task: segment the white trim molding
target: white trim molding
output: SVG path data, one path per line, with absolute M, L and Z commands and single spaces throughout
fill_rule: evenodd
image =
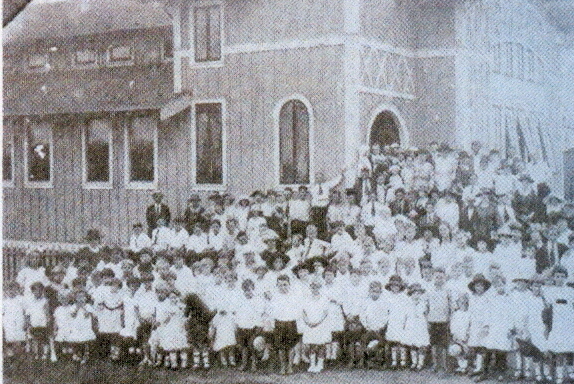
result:
M 156 114 L 147 114 L 139 115 L 136 114 L 128 116 L 123 122 L 124 126 L 124 181 L 125 189 L 146 190 L 153 190 L 157 189 L 159 172 L 158 168 L 159 164 L 158 157 L 158 142 L 159 120 L 159 116 Z M 134 181 L 130 181 L 131 163 L 129 153 L 129 132 L 133 119 L 141 117 L 155 119 L 154 132 L 154 180 L 150 182 Z
M 228 170 L 227 137 L 227 107 L 225 98 L 216 98 L 212 99 L 194 99 L 191 103 L 191 110 L 190 108 L 191 118 L 190 134 L 191 142 L 191 160 L 190 158 L 191 169 L 192 189 L 198 191 L 223 191 L 227 190 L 228 184 Z M 196 162 L 197 152 L 196 148 L 197 144 L 197 135 L 196 106 L 202 104 L 221 104 L 222 140 L 222 184 L 203 184 L 197 183 L 197 160 Z
M 364 86 L 360 86 L 357 90 L 361 93 L 366 93 L 395 98 L 400 98 L 408 100 L 413 100 L 417 97 L 416 96 L 406 93 L 391 91 L 392 90 L 377 89 Z
M 392 113 L 396 119 L 399 126 L 399 135 L 401 143 L 399 144 L 403 147 L 410 147 L 410 134 L 405 121 L 397 107 L 391 104 L 380 104 L 375 107 L 370 114 L 369 122 L 367 127 L 366 138 L 366 143 L 369 145 L 372 131 L 372 127 L 378 115 L 383 112 L 387 111 Z
M 307 185 L 314 184 L 315 180 L 315 124 L 313 107 L 308 98 L 301 94 L 292 94 L 281 99 L 276 104 L 273 110 L 274 132 L 274 186 L 284 188 L 289 187 L 296 188 L 302 185 Z M 280 113 L 282 108 L 287 102 L 293 100 L 302 102 L 305 106 L 309 115 L 309 141 L 308 145 L 309 157 L 309 184 L 281 184 L 280 141 Z
M 2 188 L 10 188 L 15 187 L 15 166 L 14 162 L 15 148 L 14 134 L 15 124 L 13 121 L 5 119 L 3 123 L 2 130 L 2 137 L 3 153 L 4 151 L 4 145 L 9 142 L 11 146 L 10 151 L 11 165 L 10 169 L 11 179 L 9 180 L 2 180 Z M 5 126 L 9 125 L 8 130 Z M 3 169 L 2 174 L 6 171 Z
M 24 146 L 24 171 L 25 169 L 24 186 L 27 188 L 47 188 L 45 189 L 53 188 L 54 174 L 54 142 L 53 137 L 54 123 L 44 120 L 40 120 L 38 121 L 33 121 L 28 123 L 25 128 Z M 50 181 L 30 181 L 29 179 L 28 148 L 28 138 L 29 136 L 28 131 L 32 126 L 34 124 L 47 124 L 49 128 L 49 167 Z
M 89 120 L 84 124 L 82 126 L 82 185 L 84 189 L 113 189 L 113 121 L 108 118 L 95 118 Z M 95 182 L 87 180 L 87 146 L 87 135 L 90 123 L 97 120 L 103 120 L 108 122 L 108 164 L 108 182 Z

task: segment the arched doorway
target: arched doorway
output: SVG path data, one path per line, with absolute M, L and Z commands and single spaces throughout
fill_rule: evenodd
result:
M 396 143 L 401 144 L 399 128 L 400 125 L 398 119 L 393 112 L 387 110 L 379 113 L 376 117 L 371 127 L 369 143 L 371 146 L 375 144 L 382 146 L 390 145 Z

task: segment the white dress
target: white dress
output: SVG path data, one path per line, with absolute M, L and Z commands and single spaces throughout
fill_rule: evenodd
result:
M 48 323 L 48 316 L 47 309 L 48 303 L 46 298 L 37 299 L 31 296 L 24 302 L 25 309 L 25 313 L 29 316 L 30 320 L 30 327 L 46 327 Z
M 122 303 L 122 296 L 120 292 L 113 293 L 108 287 L 103 287 L 99 292 L 94 299 L 97 310 L 96 314 L 98 319 L 98 332 L 100 333 L 119 334 L 122 328 L 121 318 L 122 310 L 120 306 Z
M 25 267 L 20 270 L 15 280 L 24 288 L 24 292 L 25 296 L 31 296 L 32 293 L 30 289 L 31 285 L 37 282 L 41 282 L 45 287 L 49 282 L 45 272 L 45 268 L 41 267 L 37 269 L 34 269 L 29 267 Z
M 312 328 L 303 322 L 302 328 L 303 338 L 303 343 L 308 344 L 325 344 L 332 341 L 332 330 L 326 317 L 320 324 Z M 321 295 L 318 298 L 311 296 L 303 303 L 302 309 L 304 313 L 306 313 L 308 320 L 313 323 L 319 322 L 327 311 L 327 314 L 330 308 L 329 301 L 325 296 Z
M 186 335 L 186 331 L 185 327 L 186 319 L 184 316 L 184 308 L 183 303 L 173 303 L 170 299 L 166 299 L 157 306 L 157 320 L 160 324 L 156 330 L 157 334 L 157 338 L 160 347 L 166 351 L 172 351 L 181 350 L 189 347 Z
M 386 334 L 386 339 L 391 342 L 402 343 L 405 323 L 407 314 L 406 305 L 408 298 L 405 293 L 399 293 L 397 294 L 391 293 L 388 295 L 389 307 L 389 319 Z
M 26 340 L 25 325 L 25 308 L 23 296 L 17 296 L 13 298 L 3 298 L 3 313 L 2 320 L 4 336 L 6 342 L 22 342 Z
M 242 299 L 238 291 L 225 288 L 221 288 L 219 297 L 217 297 L 216 307 L 217 313 L 212 320 L 211 325 L 215 330 L 215 338 L 213 342 L 213 351 L 219 351 L 225 348 L 236 344 L 236 323 L 235 314 L 237 302 L 241 302 Z
M 490 297 L 489 293 L 485 293 L 480 296 L 472 295 L 469 301 L 469 315 L 470 319 L 469 338 L 468 343 L 469 347 L 486 347 L 486 340 L 489 334 L 489 322 L 486 316 L 489 312 L 491 310 Z
M 465 311 L 457 310 L 451 315 L 450 324 L 450 330 L 453 340 L 460 343 L 467 344 L 468 340 L 470 325 L 470 315 L 469 311 Z
M 495 294 L 491 296 L 489 310 L 482 315 L 488 318 L 489 333 L 484 342 L 484 347 L 494 350 L 503 351 L 508 351 L 512 350 L 512 340 L 509 334 L 510 330 L 514 327 L 514 319 L 512 315 L 508 313 L 508 308 L 511 307 L 511 298 L 507 295 Z
M 574 289 L 566 287 L 546 287 L 544 290 L 544 296 L 548 304 L 552 305 L 552 327 L 548 337 L 547 346 L 547 350 L 556 353 L 574 353 Z
M 137 329 L 139 326 L 139 320 L 136 313 L 136 309 L 138 306 L 138 301 L 137 293 L 133 296 L 128 293 L 123 299 L 124 322 L 123 327 L 120 331 L 120 336 L 128 338 L 136 338 L 137 334 Z
M 428 310 L 428 304 L 426 299 L 422 298 L 417 302 L 412 301 L 405 303 L 406 317 L 404 330 L 401 343 L 405 345 L 419 348 L 428 346 L 430 343 L 426 314 Z
M 73 308 L 70 304 L 65 306 L 60 306 L 56 308 L 53 315 L 54 321 L 55 326 L 57 330 L 54 340 L 57 342 L 69 342 L 73 324 L 73 319 L 71 315 Z
M 70 326 L 69 342 L 80 343 L 95 340 L 96 336 L 93 329 L 92 323 L 92 319 L 94 315 L 93 309 L 89 304 L 78 310 L 75 319 L 72 315 L 72 322 Z M 71 313 L 76 312 L 76 308 L 72 306 Z
M 530 295 L 522 305 L 526 308 L 526 319 L 525 336 L 530 338 L 531 342 L 541 351 L 548 351 L 547 343 L 547 339 L 545 335 L 546 325 L 544 324 L 542 315 L 545 305 L 543 298 Z
M 330 286 L 325 284 L 323 288 L 323 293 L 330 302 L 328 307 L 329 313 L 326 321 L 329 325 L 331 332 L 338 332 L 344 330 L 345 322 L 340 303 L 341 303 L 343 296 L 343 291 L 337 280 Z M 336 303 L 332 302 L 331 300 L 338 302 Z

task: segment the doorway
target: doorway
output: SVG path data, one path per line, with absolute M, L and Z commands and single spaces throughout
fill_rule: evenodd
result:
M 381 147 L 393 144 L 400 144 L 399 122 L 396 116 L 390 111 L 383 111 L 377 115 L 371 127 L 369 144 L 372 145 L 379 144 Z

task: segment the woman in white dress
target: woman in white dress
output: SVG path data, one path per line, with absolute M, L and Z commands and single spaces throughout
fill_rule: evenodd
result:
M 74 295 L 75 302 L 71 309 L 70 315 L 72 320 L 69 325 L 70 329 L 68 340 L 73 349 L 74 353 L 72 357 L 75 361 L 80 361 L 81 364 L 85 364 L 88 360 L 90 348 L 97 338 L 93 327 L 95 316 L 93 307 L 88 304 L 90 297 L 86 291 L 79 291 Z
M 490 296 L 487 292 L 492 283 L 481 274 L 477 274 L 467 286 L 472 293 L 469 303 L 469 313 L 470 321 L 468 345 L 475 357 L 474 368 L 471 373 L 471 376 L 483 377 L 485 366 L 484 362 L 486 350 L 486 341 L 489 335 L 489 328 L 490 324 L 489 320 L 486 316 L 491 310 Z
M 410 348 L 411 362 L 411 369 L 421 371 L 424 365 L 427 349 L 430 344 L 430 338 L 428 330 L 427 316 L 428 312 L 428 300 L 423 296 L 425 292 L 420 283 L 415 283 L 410 286 L 408 290 L 408 295 L 411 299 L 406 304 L 406 316 L 402 343 Z
M 389 317 L 386 334 L 386 338 L 391 348 L 391 368 L 397 368 L 399 353 L 401 360 L 401 364 L 404 368 L 406 365 L 407 349 L 402 345 L 404 328 L 406 317 L 406 310 L 405 302 L 409 299 L 404 292 L 406 285 L 399 275 L 394 275 L 389 278 L 389 282 L 385 285 L 385 289 L 390 292 L 387 297 L 389 304 Z
M 140 298 L 137 296 L 137 292 L 140 288 L 141 282 L 139 278 L 134 277 L 127 279 L 127 291 L 123 297 L 123 326 L 119 334 L 123 339 L 123 343 L 127 350 L 128 355 L 132 361 L 135 356 L 137 343 L 137 330 L 140 325 L 138 314 L 138 306 Z
M 329 322 L 326 320 L 329 314 L 330 304 L 328 298 L 321 294 L 322 283 L 318 280 L 313 280 L 310 285 L 311 296 L 302 304 L 303 330 L 303 343 L 309 346 L 309 351 L 310 365 L 308 372 L 318 373 L 322 371 L 324 367 L 325 353 L 325 345 L 332 341 L 331 328 Z
M 181 368 L 187 368 L 188 360 L 187 349 L 189 346 L 186 336 L 186 328 L 185 330 L 186 319 L 184 315 L 184 305 L 180 298 L 179 292 L 172 290 L 168 293 L 168 298 L 162 302 L 157 306 L 156 319 L 159 324 L 157 331 L 159 345 L 166 353 L 164 365 L 174 370 L 178 368 L 178 353 L 181 360 Z

